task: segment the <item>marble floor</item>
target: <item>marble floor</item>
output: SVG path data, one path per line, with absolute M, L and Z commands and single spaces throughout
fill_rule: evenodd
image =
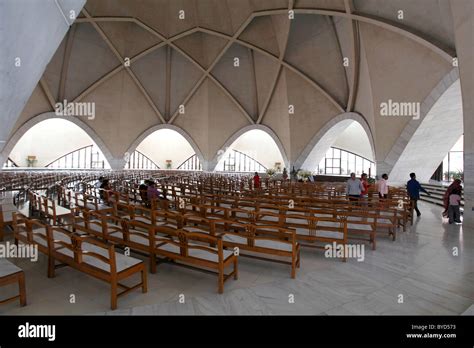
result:
M 131 314 L 150 315 L 263 315 L 460 315 L 473 315 L 474 293 L 474 231 L 442 221 L 440 207 L 420 202 L 422 215 L 407 232 L 400 231 L 395 242 L 382 233 L 378 237 L 377 251 L 365 247 L 365 258 L 362 263 L 350 258 L 346 264 L 339 260 L 326 258 L 322 250 L 303 248 L 301 254 L 301 266 L 296 279 L 291 279 L 289 266 L 242 257 L 239 258 L 239 280 L 230 279 L 226 282 L 224 295 L 217 294 L 217 278 L 212 275 L 170 264 L 159 264 L 157 274 L 149 274 L 149 293 L 143 294 L 138 290 L 119 299 L 119 310 L 109 311 L 109 288 L 107 284 L 69 268 L 58 269 L 55 279 L 46 278 L 47 263 L 45 257 L 41 254 L 37 262 L 21 259 L 9 259 L 25 270 L 28 306 L 22 308 L 16 303 L 0 305 L 0 314 L 7 315 L 74 314 L 125 315 Z M 15 286 L 0 287 L 0 299 L 12 294 L 17 290 Z M 75 303 L 70 303 L 71 295 L 75 296 Z M 458 254 L 453 256 L 453 248 L 457 248 Z

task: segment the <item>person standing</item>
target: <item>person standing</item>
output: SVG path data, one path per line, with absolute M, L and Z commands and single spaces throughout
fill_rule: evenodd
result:
M 459 188 L 454 188 L 449 196 L 449 203 L 448 212 L 449 220 L 449 224 L 452 224 L 453 222 L 457 223 L 461 223 L 460 216 L 460 209 L 461 193 L 461 189 Z
M 420 197 L 420 191 L 424 192 L 429 195 L 430 195 L 420 184 L 416 179 L 416 174 L 414 173 L 410 173 L 410 178 L 411 178 L 407 183 L 407 192 L 410 198 L 410 201 L 412 206 L 415 210 L 418 217 L 422 215 L 418 208 L 417 203 Z
M 369 187 L 371 186 L 368 182 L 367 174 L 366 173 L 362 173 L 361 178 L 361 180 L 360 178 L 363 188 L 363 189 L 361 193 L 361 197 L 363 198 L 367 198 L 368 196 Z
M 383 174 L 381 179 L 378 182 L 378 190 L 379 198 L 385 199 L 388 198 L 388 176 L 387 174 Z
M 365 189 L 364 188 L 360 180 L 356 178 L 356 177 L 355 173 L 351 173 L 349 179 L 347 180 L 346 193 L 350 201 L 358 201 L 361 196 L 361 192 Z
M 260 189 L 261 185 L 260 178 L 258 172 L 255 172 L 254 174 L 253 181 L 254 185 L 254 189 Z
M 449 197 L 453 190 L 458 189 L 462 191 L 462 184 L 461 186 L 462 181 L 459 179 L 455 179 L 451 185 L 449 186 L 444 195 L 443 199 L 443 203 L 444 209 L 443 213 L 442 213 L 444 217 L 447 217 L 448 215 L 449 201 Z
M 286 167 L 283 169 L 282 177 L 285 182 L 288 178 L 288 173 Z

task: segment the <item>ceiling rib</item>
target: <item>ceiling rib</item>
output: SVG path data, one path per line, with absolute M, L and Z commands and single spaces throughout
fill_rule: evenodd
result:
M 242 40 L 238 39 L 238 37 L 248 25 L 255 16 L 252 14 L 242 25 L 236 33 L 232 36 L 213 30 L 200 27 L 191 29 L 177 35 L 168 39 L 163 36 L 137 19 L 130 17 L 120 17 L 120 21 L 125 21 L 126 18 L 129 22 L 135 22 L 164 41 L 147 49 L 135 57 L 131 58 L 131 62 L 146 55 L 159 47 L 168 44 L 183 55 L 195 65 L 199 69 L 207 74 L 214 83 L 226 93 L 252 124 L 255 122 L 243 107 L 228 91 L 218 80 L 213 77 L 210 73 L 215 64 L 211 65 L 206 71 L 200 64 L 174 44 L 173 42 L 183 37 L 198 31 L 226 39 L 228 43 L 213 63 L 217 63 L 223 55 L 233 43 L 237 43 L 241 45 L 259 52 L 280 63 L 280 71 L 284 66 L 301 77 L 322 94 L 336 107 L 338 111 L 343 112 L 344 108 L 324 89 L 314 80 L 290 64 L 283 60 L 284 56 L 281 59 L 269 52 L 259 47 Z M 107 21 L 108 17 L 100 17 L 96 18 L 90 17 L 87 22 L 102 21 Z M 111 77 L 106 75 L 100 79 Z M 89 94 L 93 89 L 87 89 Z M 118 18 L 113 17 L 116 21 Z
M 68 70 L 72 49 L 73 41 L 75 33 L 77 26 L 73 24 L 67 34 L 67 37 L 65 47 L 65 51 L 63 56 L 63 60 L 61 70 L 60 80 L 58 92 L 58 100 L 62 101 L 65 96 L 65 89 L 67 77 Z
M 56 109 L 56 105 L 55 107 L 56 102 L 53 96 L 44 77 L 43 76 L 40 80 L 40 85 L 48 100 L 54 111 Z
M 420 33 L 410 29 L 397 23 L 386 20 L 379 17 L 364 15 L 366 14 L 353 14 L 355 13 L 348 14 L 347 12 L 343 11 L 315 9 L 307 9 L 302 8 L 294 10 L 295 14 L 313 14 L 333 16 L 339 16 L 345 18 L 367 23 L 372 24 L 399 34 L 413 40 L 418 43 L 428 48 L 440 56 L 451 64 L 452 60 L 455 56 L 455 51 L 450 48 L 440 46 L 431 41 Z M 253 13 L 254 16 L 263 16 L 281 14 L 286 13 L 286 10 L 280 10 L 270 10 L 258 11 Z
M 271 100 L 272 100 L 276 88 L 281 75 L 283 66 L 282 63 L 286 54 L 291 28 L 291 21 L 289 17 L 288 18 L 289 22 L 283 49 L 281 50 L 278 58 L 279 64 L 278 69 L 271 87 L 270 92 L 265 101 L 258 119 L 256 124 L 260 124 L 263 120 L 264 116 L 265 116 Z M 293 10 L 294 4 L 294 0 L 289 0 L 288 7 L 288 11 Z
M 335 24 L 333 16 L 324 16 L 335 37 L 336 43 L 342 58 L 344 57 L 340 40 Z M 346 71 L 344 71 L 344 75 L 345 85 L 347 88 L 348 94 L 349 96 L 350 92 L 351 87 L 349 86 L 349 82 L 348 80 Z M 343 61 L 341 61 L 342 65 Z M 345 104 L 348 105 L 348 104 L 349 103 Z
M 111 50 L 124 67 L 127 72 L 135 83 L 158 117 L 162 123 L 166 123 L 166 121 L 161 113 L 146 90 L 133 72 L 129 67 L 124 65 L 124 59 L 118 51 L 104 32 L 95 21 L 91 21 L 91 23 L 95 29 L 106 43 Z M 83 9 L 82 11 L 84 15 L 88 18 L 92 18 L 87 10 Z
M 86 22 L 115 21 L 134 22 L 163 41 L 147 49 L 132 58 L 132 62 L 146 55 L 154 50 L 167 44 L 177 50 L 200 69 L 205 74 L 191 90 L 193 94 L 207 77 L 215 83 L 236 105 L 251 123 L 255 123 L 243 107 L 223 85 L 209 73 L 233 43 L 237 43 L 261 53 L 272 59 L 280 61 L 279 71 L 275 79 L 272 90 L 273 94 L 283 67 L 285 67 L 300 76 L 329 99 L 341 112 L 345 109 L 315 81 L 292 65 L 284 61 L 284 53 L 278 57 L 259 47 L 238 39 L 241 34 L 255 17 L 270 15 L 287 14 L 288 10 L 277 9 L 273 10 L 257 11 L 252 13 L 233 36 L 230 36 L 214 30 L 197 27 L 183 32 L 168 39 L 136 18 L 128 17 L 93 17 L 89 15 L 84 18 L 77 18 L 76 22 Z M 288 9 L 292 9 L 297 14 L 315 14 L 333 16 L 338 16 L 349 19 L 355 22 L 363 22 L 373 24 L 391 31 L 398 33 L 415 41 L 430 49 L 441 56 L 450 63 L 455 54 L 449 49 L 442 48 L 423 37 L 403 27 L 378 18 L 353 13 L 347 6 L 345 12 L 332 10 L 318 9 L 293 9 L 293 5 L 293 1 L 289 0 L 289 5 Z M 204 69 L 194 59 L 174 45 L 173 41 L 198 31 L 221 37 L 229 41 L 208 69 Z M 106 80 L 124 68 L 123 65 L 103 76 L 78 96 L 76 100 L 81 99 Z M 350 92 L 350 96 L 347 109 L 353 108 L 358 77 L 358 72 Z M 271 94 L 268 99 L 262 108 L 257 123 L 261 123 L 271 98 Z M 358 45 L 354 44 L 353 51 L 354 57 L 358 57 L 357 49 Z M 176 112 L 168 122 L 172 122 L 177 115 Z M 192 97 L 191 93 L 185 98 L 186 102 Z M 356 32 L 352 35 L 355 39 Z
M 359 82 L 360 56 L 360 42 L 359 37 L 358 22 L 351 18 L 350 28 L 352 40 L 351 41 L 351 59 L 349 64 L 353 64 L 352 69 L 352 73 L 346 111 L 349 112 L 353 111 L 355 102 L 357 95 L 358 86 Z M 347 14 L 352 15 L 354 7 L 353 0 L 344 0 L 345 8 Z

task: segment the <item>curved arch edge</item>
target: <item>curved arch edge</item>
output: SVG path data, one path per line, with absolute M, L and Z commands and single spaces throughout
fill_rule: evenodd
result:
M 313 150 L 330 129 L 339 123 L 346 120 L 350 120 L 358 122 L 362 126 L 368 137 L 372 152 L 373 158 L 376 158 L 374 135 L 368 123 L 364 117 L 360 114 L 356 112 L 345 112 L 336 116 L 326 123 L 313 137 L 301 153 L 296 161 L 295 160 L 294 167 L 301 168 Z
M 249 131 L 254 130 L 260 130 L 266 132 L 273 140 L 277 146 L 284 161 L 285 167 L 289 168 L 290 164 L 284 147 L 282 143 L 277 135 L 270 127 L 260 124 L 254 124 L 243 127 L 230 136 L 220 148 L 223 149 L 230 147 L 238 138 Z M 214 171 L 218 163 L 219 155 L 219 151 L 218 151 L 208 165 L 208 171 Z
M 150 135 L 159 130 L 163 129 L 167 129 L 175 131 L 185 138 L 191 146 L 195 152 L 198 157 L 200 162 L 203 166 L 205 168 L 206 161 L 199 147 L 192 137 L 183 129 L 177 126 L 170 124 L 158 124 L 160 125 L 155 125 L 147 129 L 138 136 L 132 143 L 128 148 L 126 153 L 130 154 L 134 152 L 139 145 Z M 125 160 L 123 166 L 125 166 Z
M 394 145 L 392 147 L 383 161 L 377 161 L 377 167 L 384 170 L 378 171 L 380 172 L 391 173 L 396 163 L 409 143 L 416 131 L 435 104 L 441 97 L 459 78 L 459 72 L 458 68 L 454 68 L 444 76 L 422 102 L 420 108 L 420 119 L 411 119 L 404 128 Z
M 77 117 L 68 117 L 58 116 L 53 112 L 50 111 L 36 115 L 25 122 L 12 134 L 6 143 L 0 155 L 0 159 L 7 158 L 15 146 L 25 133 L 39 123 L 51 119 L 60 119 L 71 122 L 83 130 L 94 141 L 101 151 L 112 169 L 116 169 L 114 165 L 116 164 L 117 160 L 113 155 L 105 143 L 95 131 L 95 130 Z

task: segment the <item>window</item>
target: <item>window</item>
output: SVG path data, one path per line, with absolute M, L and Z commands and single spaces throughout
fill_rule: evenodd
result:
M 264 172 L 268 169 L 261 164 L 261 163 L 247 155 L 239 151 L 235 150 L 230 150 L 224 159 L 223 166 L 223 171 L 228 172 Z
M 326 153 L 326 157 L 321 160 L 316 170 L 320 175 L 344 175 L 346 176 L 353 172 L 357 175 L 364 173 L 370 174 L 371 176 L 375 176 L 375 163 L 366 158 L 360 156 L 342 149 L 331 147 Z
M 89 145 L 66 154 L 53 161 L 45 166 L 48 168 L 75 169 L 103 169 L 106 167 L 106 163 L 105 158 L 101 152 L 93 145 Z
M 126 165 L 127 170 L 128 169 L 138 169 L 155 170 L 160 169 L 158 165 L 152 160 L 138 150 L 135 150 L 130 157 Z

